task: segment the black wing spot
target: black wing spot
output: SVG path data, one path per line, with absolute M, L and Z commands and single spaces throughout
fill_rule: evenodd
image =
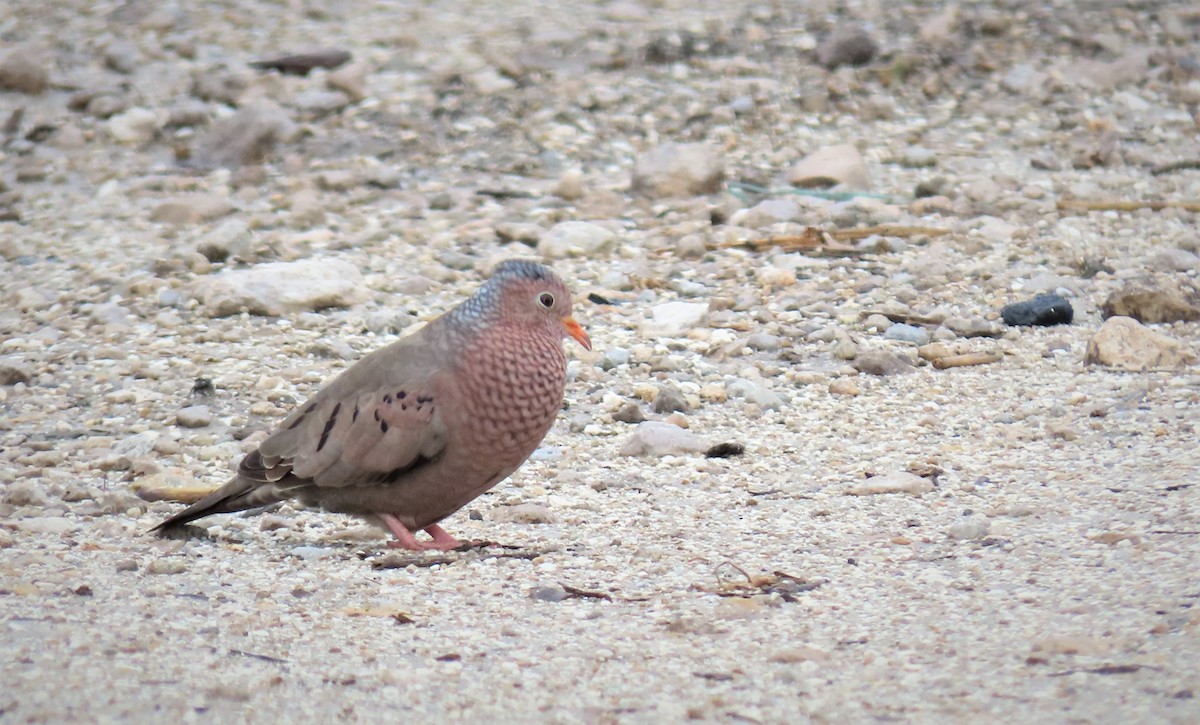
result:
M 376 422 L 379 422 L 380 420 L 378 409 L 374 409 L 374 418 Z
M 336 423 L 337 417 L 340 411 L 341 403 L 337 403 L 332 411 L 330 417 L 326 423 L 318 443 L 316 450 L 320 452 L 326 443 L 332 430 Z
M 352 423 L 356 422 L 359 414 L 359 407 L 356 402 L 352 415 Z
M 407 404 L 401 404 L 401 410 L 403 411 L 407 411 L 408 407 L 407 408 Z
M 392 398 L 390 394 L 385 394 L 383 398 L 384 403 L 390 406 L 392 402 Z
M 380 426 L 381 432 L 385 434 L 389 431 L 389 424 L 385 421 L 381 421 Z
M 292 430 L 298 427 L 303 423 L 309 413 L 305 412 L 300 415 L 297 419 L 288 426 L 288 430 Z
M 312 413 L 318 407 L 318 403 L 314 401 L 307 406 L 305 410 L 305 414 Z
M 421 404 L 430 402 L 434 399 L 430 396 L 417 396 L 417 402 Z
M 407 393 L 403 390 L 399 390 L 396 395 L 396 398 L 400 400 L 404 400 L 406 397 Z

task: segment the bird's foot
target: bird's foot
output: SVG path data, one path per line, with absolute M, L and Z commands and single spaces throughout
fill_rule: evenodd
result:
M 387 543 L 388 548 L 400 548 L 413 551 L 422 551 L 433 550 L 448 551 L 461 547 L 462 543 L 451 536 L 437 524 L 425 527 L 424 531 L 432 537 L 432 541 L 419 541 L 409 529 L 392 514 L 380 513 L 379 517 L 396 538 Z
M 459 541 L 449 534 L 436 523 L 425 528 L 424 531 L 432 536 L 432 541 L 425 544 L 427 548 L 442 550 L 451 550 L 456 549 L 462 546 L 464 542 Z

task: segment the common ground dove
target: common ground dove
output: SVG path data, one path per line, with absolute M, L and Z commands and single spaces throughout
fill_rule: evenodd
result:
M 290 413 L 259 447 L 241 460 L 236 476 L 220 489 L 153 528 L 161 533 L 208 515 L 249 509 L 292 498 L 329 511 L 361 515 L 382 524 L 396 537 L 389 545 L 413 550 L 454 548 L 461 545 L 437 524 L 514 472 L 532 453 L 549 430 L 562 404 L 567 369 L 561 340 L 568 335 L 590 350 L 590 337 L 572 317 L 571 295 L 562 280 L 546 267 L 530 261 L 510 260 L 498 264 L 489 280 L 469 298 L 417 332 L 363 358 Z M 423 528 L 433 541 L 417 541 L 413 532 Z

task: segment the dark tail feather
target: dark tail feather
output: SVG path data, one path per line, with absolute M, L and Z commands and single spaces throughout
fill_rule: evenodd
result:
M 179 529 L 190 522 L 214 514 L 229 513 L 266 506 L 286 499 L 287 495 L 282 495 L 276 486 L 248 479 L 238 476 L 216 491 L 156 525 L 148 532 L 163 535 Z

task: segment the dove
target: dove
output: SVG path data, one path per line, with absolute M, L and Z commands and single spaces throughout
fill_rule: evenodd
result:
M 201 517 L 250 509 L 289 499 L 327 511 L 358 515 L 389 530 L 394 537 L 387 545 L 412 550 L 449 550 L 462 545 L 438 523 L 515 472 L 539 445 L 562 407 L 566 378 L 565 337 L 571 337 L 589 351 L 592 340 L 573 316 L 572 298 L 564 282 L 546 266 L 526 260 L 507 260 L 498 264 L 486 282 L 470 297 L 419 330 L 362 358 L 293 410 L 254 450 L 241 459 L 235 476 L 222 487 L 151 529 L 162 535 Z M 414 532 L 424 530 L 432 540 L 418 540 Z

